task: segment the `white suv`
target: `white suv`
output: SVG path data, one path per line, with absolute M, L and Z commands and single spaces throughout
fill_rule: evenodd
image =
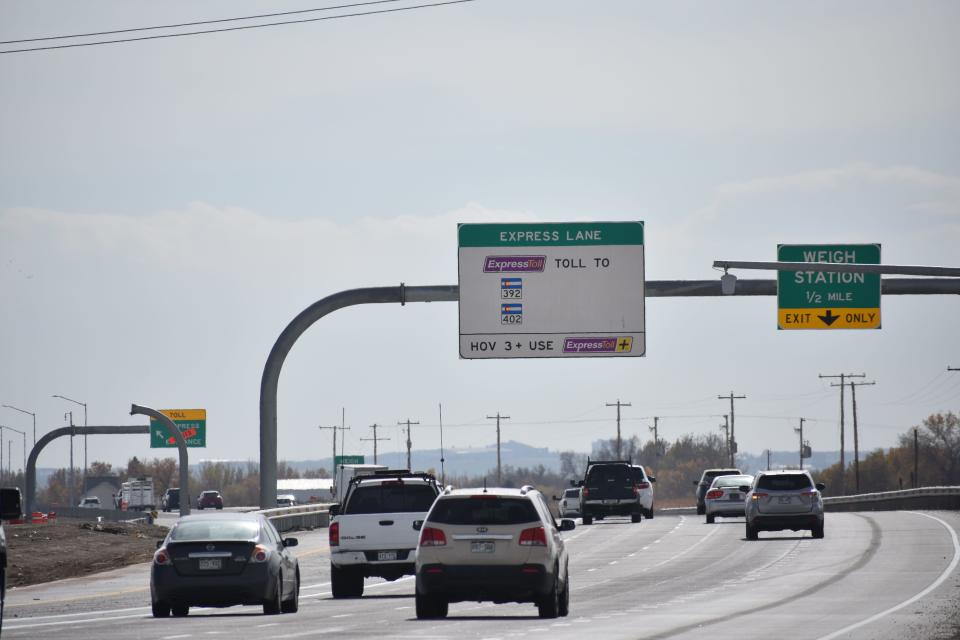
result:
M 635 482 L 638 489 L 643 516 L 651 520 L 654 516 L 654 492 L 653 483 L 656 482 L 656 478 L 652 476 L 647 475 L 644 467 L 640 465 L 634 465 L 636 476 Z
M 450 602 L 479 601 L 536 603 L 541 619 L 568 615 L 570 591 L 567 554 L 560 532 L 574 529 L 575 521 L 567 519 L 555 522 L 543 494 L 528 486 L 521 489 L 487 488 L 445 490 L 437 499 L 422 525 L 416 560 L 416 614 L 418 618 L 446 617 Z

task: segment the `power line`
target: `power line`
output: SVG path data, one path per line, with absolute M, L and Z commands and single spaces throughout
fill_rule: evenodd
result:
M 152 30 L 177 28 L 204 25 L 276 17 L 350 8 L 362 6 L 382 4 L 398 2 L 403 0 L 371 0 L 371 1 L 325 7 L 254 15 L 160 25 L 75 34 L 39 37 L 5 41 L 0 41 L 1 45 L 87 37 L 110 35 Z
M 80 43 L 57 45 L 0 51 L 0 54 L 7 54 L 73 48 L 124 43 L 218 33 L 314 22 L 373 15 L 384 14 L 472 2 L 477 0 L 444 0 L 444 1 L 362 12 L 274 22 L 185 32 L 169 34 L 164 34 Z

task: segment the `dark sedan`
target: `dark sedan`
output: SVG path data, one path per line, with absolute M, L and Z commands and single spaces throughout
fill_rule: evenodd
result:
M 153 559 L 150 585 L 153 617 L 186 616 L 190 606 L 223 607 L 237 605 L 262 605 L 264 614 L 291 613 L 298 611 L 300 580 L 298 561 L 287 548 L 297 545 L 297 538 L 282 538 L 269 520 L 259 514 L 204 514 L 181 517 L 174 525 L 165 540 L 160 543 Z

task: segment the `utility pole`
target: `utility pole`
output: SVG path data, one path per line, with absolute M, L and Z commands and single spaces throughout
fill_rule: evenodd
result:
M 732 391 L 728 396 L 718 396 L 718 399 L 730 399 L 729 430 L 730 452 L 730 466 L 735 467 L 735 455 L 738 449 L 735 437 L 735 420 L 734 399 L 745 399 L 746 395 L 736 396 Z
M 771 467 L 771 450 L 767 448 L 766 452 L 766 456 L 767 460 L 766 469 L 767 470 L 769 471 Z
M 620 408 L 633 406 L 629 403 L 621 403 L 619 398 L 616 403 L 608 403 L 605 405 L 609 407 L 616 406 L 617 408 L 617 443 L 616 447 L 617 451 L 617 460 L 621 459 L 621 425 L 620 427 L 621 417 Z
M 71 427 L 70 446 L 70 459 L 68 498 L 70 507 L 76 506 L 76 502 L 74 499 L 74 473 L 73 450 L 73 412 L 69 411 L 64 414 L 64 418 L 66 421 L 69 416 L 69 426 Z
M 831 383 L 831 386 L 839 386 L 841 390 L 840 397 L 840 464 L 841 468 L 840 473 L 840 494 L 845 496 L 845 474 L 846 470 L 845 463 L 845 433 L 844 410 L 844 391 L 846 378 L 865 378 L 865 374 L 846 374 L 843 373 L 835 375 L 828 375 L 818 374 L 819 379 L 832 378 L 840 378 L 840 385 Z
M 652 431 L 654 435 L 654 443 L 655 461 L 657 461 L 656 470 L 658 471 L 659 466 L 660 448 L 658 434 L 658 422 L 659 418 L 654 415 L 654 426 L 648 427 L 650 431 Z
M 918 429 L 916 426 L 914 429 L 914 461 L 913 484 L 913 488 L 919 488 L 920 484 L 919 480 L 918 467 L 918 451 L 919 447 L 918 434 Z
M 378 441 L 386 441 L 391 439 L 387 437 L 385 438 L 379 438 L 377 435 L 377 430 L 380 425 L 374 424 L 369 427 L 373 430 L 373 438 L 359 439 L 362 441 L 372 441 L 374 444 L 374 464 L 378 464 L 378 447 L 377 445 Z
M 731 461 L 731 467 L 732 465 L 732 457 L 730 440 L 729 427 L 729 414 L 724 414 L 725 423 L 723 425 L 719 425 L 719 429 L 723 430 L 725 434 L 724 439 L 724 443 L 727 449 L 727 454 Z
M 799 428 L 793 430 L 799 434 L 799 466 L 800 470 L 803 470 L 803 461 L 804 445 L 803 430 L 803 426 L 805 419 L 801 417 L 799 420 Z
M 440 441 L 440 452 L 441 456 L 440 460 L 441 464 L 441 485 L 445 485 L 444 453 L 443 440 L 442 406 L 442 403 L 438 403 L 439 415 Z
M 407 467 L 408 471 L 412 471 L 413 469 L 411 461 L 411 449 L 412 445 L 410 429 L 411 429 L 411 425 L 419 425 L 419 422 L 412 422 L 408 419 L 404 422 L 398 422 L 397 425 L 406 425 L 406 429 Z
M 332 430 L 333 434 L 332 452 L 331 467 L 333 470 L 333 476 L 336 477 L 336 462 L 337 440 L 337 430 L 341 428 L 337 424 L 332 426 L 318 426 L 318 430 Z
M 855 390 L 857 386 L 862 386 L 875 385 L 876 381 L 856 383 L 852 381 L 850 382 L 852 398 L 853 420 L 854 448 L 855 460 L 854 458 L 855 480 L 855 487 L 858 494 L 860 493 L 859 468 L 859 451 L 858 428 L 858 417 Z
M 499 487 L 501 484 L 502 471 L 501 462 L 501 436 L 500 423 L 501 419 L 505 420 L 510 419 L 510 416 L 502 416 L 498 413 L 494 416 L 487 416 L 487 419 L 496 419 L 497 445 L 497 483 Z

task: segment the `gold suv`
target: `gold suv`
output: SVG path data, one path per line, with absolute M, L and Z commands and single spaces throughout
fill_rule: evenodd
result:
M 531 486 L 520 489 L 486 488 L 452 490 L 448 488 L 437 498 L 421 527 L 416 559 L 416 613 L 418 618 L 446 617 L 449 603 L 462 601 L 527 602 L 537 604 L 540 618 L 553 618 L 568 614 L 570 586 L 567 554 L 560 532 L 575 529 L 574 520 L 555 521 L 542 494 Z

